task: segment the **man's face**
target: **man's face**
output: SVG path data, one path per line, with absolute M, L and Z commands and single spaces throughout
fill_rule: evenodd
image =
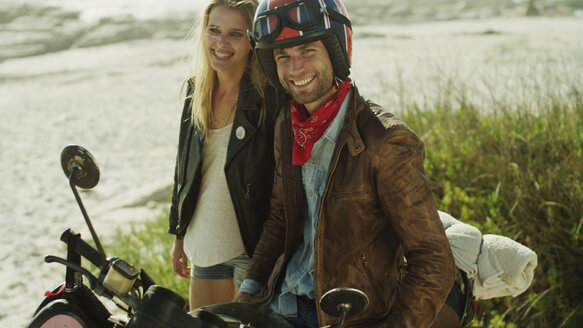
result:
M 304 104 L 307 110 L 312 114 L 329 98 L 337 91 L 333 86 L 333 67 L 326 48 L 322 41 L 313 42 L 287 48 L 279 48 L 274 50 L 274 56 L 276 63 L 279 80 L 282 85 L 292 96 L 298 103 Z

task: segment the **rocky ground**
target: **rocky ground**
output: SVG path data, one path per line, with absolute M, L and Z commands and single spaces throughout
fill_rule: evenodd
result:
M 138 39 L 154 38 L 165 39 L 171 38 L 176 39 L 184 38 L 190 29 L 194 14 L 162 19 L 139 20 L 129 16 L 109 17 L 93 22 L 81 21 L 79 12 L 67 11 L 54 7 L 43 7 L 19 4 L 0 4 L 0 62 L 12 58 L 32 56 L 74 48 L 82 48 Z M 519 17 L 529 15 L 583 17 L 583 0 L 482 0 L 464 1 L 440 0 L 436 1 L 420 0 L 403 1 L 391 0 L 346 0 L 345 3 L 355 25 L 391 24 L 430 21 L 481 19 L 497 17 Z
M 83 48 L 139 39 L 180 39 L 186 36 L 192 24 L 191 18 L 138 20 L 130 16 L 124 16 L 103 18 L 94 22 L 81 21 L 79 12 L 66 11 L 56 7 L 43 7 L 27 5 L 0 5 L 0 61 L 12 58 L 32 56 L 74 48 Z

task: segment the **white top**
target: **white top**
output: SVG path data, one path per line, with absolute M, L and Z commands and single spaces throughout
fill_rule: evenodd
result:
M 202 174 L 201 185 L 197 203 L 192 219 L 185 234 L 184 243 L 184 250 L 192 264 L 202 267 L 206 267 L 222 263 L 244 253 L 244 248 L 224 172 L 229 137 L 232 127 L 232 123 L 222 128 L 210 130 L 204 141 L 202 156 Z

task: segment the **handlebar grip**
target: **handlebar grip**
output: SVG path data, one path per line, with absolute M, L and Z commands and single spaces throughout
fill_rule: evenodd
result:
M 96 249 L 90 245 L 81 238 L 79 233 L 74 233 L 71 229 L 67 229 L 61 234 L 60 240 L 70 246 L 79 254 L 88 260 L 100 269 L 103 265 L 104 264 L 100 254 L 97 249 Z

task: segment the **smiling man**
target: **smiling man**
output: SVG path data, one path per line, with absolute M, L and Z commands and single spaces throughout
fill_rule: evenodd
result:
M 370 304 L 364 312 L 348 320 L 343 327 L 429 327 L 436 317 L 453 283 L 455 269 L 450 248 L 436 210 L 429 183 L 423 169 L 424 143 L 400 120 L 377 105 L 363 98 L 350 78 L 351 40 L 351 25 L 341 0 L 263 0 L 258 8 L 251 35 L 260 64 L 271 83 L 285 89 L 294 99 L 282 110 L 276 125 L 274 138 L 276 165 L 270 212 L 249 269 L 236 301 L 267 304 L 300 327 L 317 327 L 331 324 L 337 321 L 320 311 L 318 301 L 326 291 L 337 287 L 350 287 L 360 289 L 368 295 Z

